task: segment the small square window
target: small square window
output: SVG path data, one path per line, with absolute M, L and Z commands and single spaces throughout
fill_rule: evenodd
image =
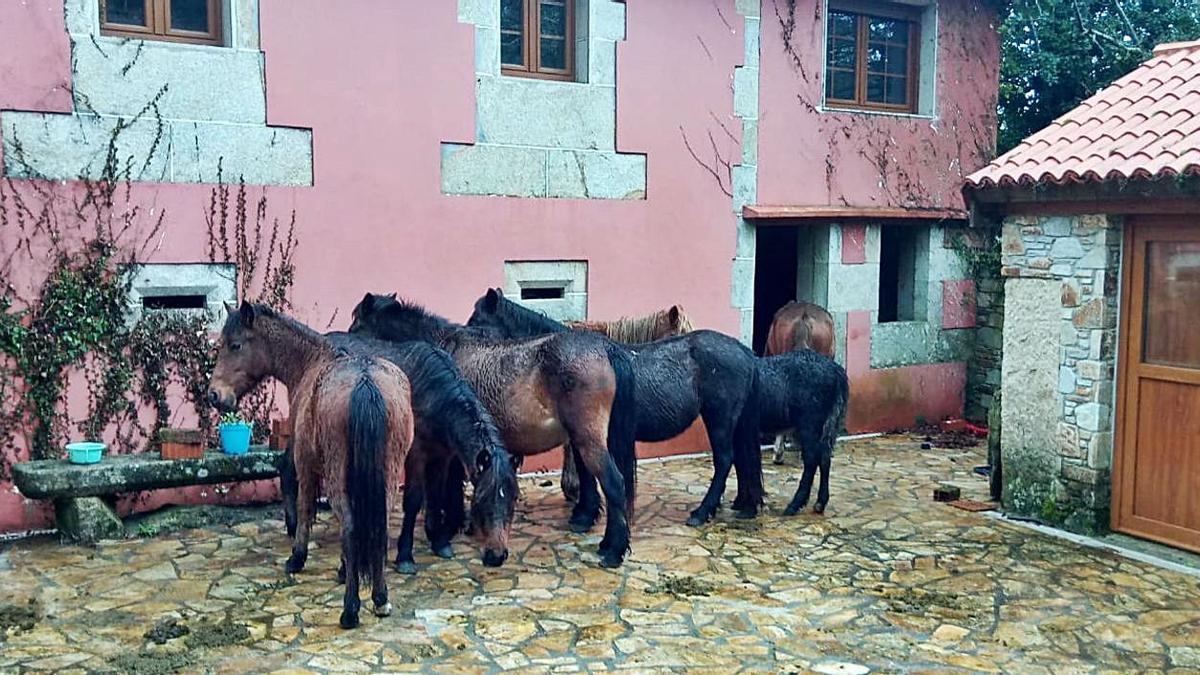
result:
M 101 34 L 106 35 L 210 45 L 223 45 L 221 5 L 225 0 L 100 0 Z
M 575 0 L 500 0 L 500 42 L 502 73 L 508 75 L 563 80 L 575 80 L 574 31 Z
M 907 8 L 884 5 L 875 13 L 862 13 L 838 8 L 834 5 L 828 12 L 826 34 L 825 99 L 829 107 L 913 113 L 917 108 L 917 89 L 919 73 L 920 41 L 919 15 Z

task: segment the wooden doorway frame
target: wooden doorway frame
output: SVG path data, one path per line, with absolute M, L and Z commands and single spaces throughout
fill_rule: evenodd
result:
M 1132 375 L 1135 365 L 1139 366 L 1138 371 L 1152 374 L 1157 371 L 1167 379 L 1200 385 L 1200 374 L 1185 369 L 1154 365 L 1141 364 L 1143 329 L 1134 322 L 1143 316 L 1145 308 L 1145 282 L 1146 234 L 1151 233 L 1168 240 L 1177 238 L 1191 240 L 1200 237 L 1200 228 L 1181 226 L 1181 220 L 1188 216 L 1140 216 L 1127 219 L 1124 227 L 1121 269 L 1121 298 L 1118 339 L 1119 343 L 1112 476 L 1111 526 L 1113 530 L 1200 553 L 1200 535 L 1190 529 L 1133 514 L 1136 471 L 1135 463 L 1139 413 L 1137 395 L 1131 390 L 1140 383 Z

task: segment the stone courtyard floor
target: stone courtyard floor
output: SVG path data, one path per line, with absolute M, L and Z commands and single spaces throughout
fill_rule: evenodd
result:
M 707 484 L 711 464 L 700 458 L 642 465 L 639 509 L 631 558 L 620 571 L 600 569 L 594 551 L 599 535 L 579 536 L 561 530 L 567 514 L 556 483 L 544 477 L 525 478 L 509 563 L 495 570 L 481 566 L 475 546 L 463 538 L 456 542 L 457 560 L 441 561 L 421 553 L 416 578 L 389 573 L 394 616 L 377 620 L 364 605 L 362 628 L 348 633 L 337 628 L 341 592 L 334 582 L 336 529 L 323 512 L 307 570 L 289 579 L 281 569 L 288 547 L 276 507 L 263 509 L 262 520 L 79 548 L 44 539 L 10 544 L 0 558 L 0 625 L 15 624 L 0 643 L 0 673 L 44 670 L 221 673 L 369 671 L 484 672 L 505 669 L 570 672 L 631 668 L 645 671 L 772 672 L 972 672 L 1067 673 L 1151 671 L 1194 672 L 1200 667 L 1200 580 L 930 501 L 933 486 L 947 480 L 963 487 L 964 497 L 983 499 L 986 487 L 970 468 L 983 462 L 982 449 L 920 451 L 918 443 L 900 436 L 839 445 L 828 515 L 778 516 L 799 477 L 797 467 L 766 465 L 771 510 L 754 523 L 722 519 L 698 530 L 682 524 Z

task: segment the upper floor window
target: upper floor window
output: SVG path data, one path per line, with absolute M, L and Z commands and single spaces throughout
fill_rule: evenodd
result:
M 222 39 L 220 5 L 223 0 L 100 0 L 101 16 L 101 33 L 107 35 L 211 45 L 221 45 Z
M 574 0 L 501 0 L 501 61 L 503 74 L 562 80 L 574 80 Z
M 904 8 L 881 8 L 869 14 L 831 7 L 828 13 L 825 97 L 829 107 L 916 113 L 920 54 L 919 15 Z

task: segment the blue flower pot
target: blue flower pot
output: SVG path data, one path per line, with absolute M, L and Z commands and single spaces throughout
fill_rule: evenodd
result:
M 219 424 L 219 432 L 223 451 L 227 454 L 236 455 L 247 454 L 251 441 L 251 425 L 246 423 L 239 423 L 235 424 Z
M 68 454 L 68 461 L 73 464 L 94 464 L 100 462 L 103 451 L 106 447 L 106 444 L 98 442 L 77 442 L 68 444 L 66 447 Z

